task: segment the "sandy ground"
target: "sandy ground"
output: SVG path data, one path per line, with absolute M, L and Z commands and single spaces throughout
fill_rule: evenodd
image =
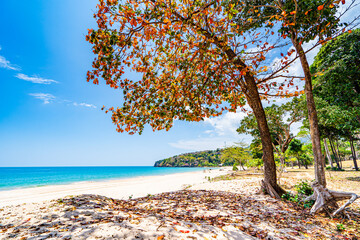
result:
M 122 180 L 118 180 L 102 182 L 80 183 L 0 192 L 0 201 L 3 206 L 0 209 L 0 240 L 15 239 L 25 240 L 56 239 L 78 239 L 82 240 L 111 239 L 153 239 L 157 240 L 174 239 L 214 239 L 252 240 L 257 239 L 276 240 L 285 239 L 289 240 L 300 239 L 359 239 L 360 216 L 351 220 L 331 219 L 326 217 L 309 215 L 308 210 L 304 209 L 293 203 L 273 199 L 268 196 L 255 194 L 259 188 L 260 176 L 247 176 L 232 180 L 209 182 L 208 177 L 212 178 L 231 172 L 228 168 L 224 170 L 215 170 Z M 339 226 L 345 226 L 344 230 L 338 231 Z
M 180 190 L 195 184 L 206 182 L 208 177 L 212 178 L 221 175 L 225 174 L 232 169 L 227 167 L 219 169 L 205 170 L 194 172 L 156 176 L 150 176 L 116 180 L 89 182 L 84 182 L 62 185 L 55 185 L 32 188 L 18 189 L 6 191 L 0 191 L 0 207 L 4 206 L 39 202 L 61 198 L 71 195 L 90 194 L 94 194 L 119 199 L 126 199 L 147 196 L 145 195 Z

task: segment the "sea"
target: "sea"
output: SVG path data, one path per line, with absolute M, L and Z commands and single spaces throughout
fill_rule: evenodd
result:
M 0 167 L 0 191 L 22 188 L 36 187 L 41 186 L 51 185 L 68 184 L 76 182 L 91 181 L 102 181 L 107 180 L 131 178 L 145 176 L 151 176 L 200 171 L 209 168 L 169 167 L 135 166 L 125 166 L 101 167 L 95 166 L 97 167 Z

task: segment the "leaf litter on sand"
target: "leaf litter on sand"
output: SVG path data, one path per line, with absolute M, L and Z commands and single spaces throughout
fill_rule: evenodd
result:
M 309 215 L 308 210 L 290 202 L 279 201 L 263 195 L 250 195 L 218 191 L 194 190 L 183 190 L 128 200 L 118 200 L 96 195 L 84 195 L 62 199 L 61 203 L 52 202 L 52 213 L 48 214 L 49 208 L 34 210 L 35 216 L 19 219 L 15 215 L 6 220 L 7 213 L 2 212 L 0 231 L 1 239 L 34 237 L 32 239 L 48 238 L 59 239 L 69 236 L 77 237 L 82 234 L 89 237 L 83 239 L 96 239 L 107 234 L 118 239 L 124 238 L 153 239 L 281 239 L 359 239 L 360 218 L 350 220 L 338 219 L 330 219 L 320 215 L 316 216 Z M 339 228 L 338 223 L 342 226 L 352 226 Z M 109 228 L 114 228 L 112 233 Z

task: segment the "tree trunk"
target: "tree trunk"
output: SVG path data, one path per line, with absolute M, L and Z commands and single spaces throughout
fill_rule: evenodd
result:
M 304 72 L 305 78 L 305 90 L 309 121 L 310 123 L 310 131 L 312 143 L 314 158 L 315 180 L 322 186 L 326 187 L 325 169 L 321 151 L 321 147 L 320 134 L 318 124 L 317 114 L 312 89 L 312 82 L 310 70 L 306 55 L 301 45 L 296 38 L 297 37 L 294 32 L 291 39 L 296 51 L 300 58 L 301 64 Z
M 335 161 L 337 165 L 338 169 L 341 169 L 339 162 L 338 156 L 336 151 L 335 150 L 334 144 L 331 138 L 329 140 L 331 149 L 333 153 Z
M 283 173 L 285 170 L 285 157 L 282 155 L 280 155 L 281 170 Z
M 263 154 L 264 170 L 264 174 L 263 189 L 268 193 L 274 197 L 279 198 L 286 192 L 277 184 L 276 169 L 276 165 L 275 165 L 273 149 L 271 137 L 267 122 L 266 116 L 259 95 L 257 86 L 254 77 L 248 73 L 244 76 L 247 88 L 245 95 L 249 104 L 253 111 L 256 118 L 261 139 Z
M 220 49 L 224 49 L 224 53 L 227 55 L 228 59 L 234 63 L 238 69 L 239 72 L 246 71 L 246 72 L 243 76 L 243 78 L 239 79 L 239 85 L 246 98 L 249 105 L 252 109 L 257 122 L 262 144 L 263 155 L 264 169 L 264 179 L 262 183 L 263 190 L 268 193 L 274 197 L 279 198 L 286 192 L 277 184 L 276 169 L 274 158 L 272 143 L 271 137 L 266 118 L 265 112 L 262 105 L 255 78 L 252 73 L 248 69 L 247 71 L 248 67 L 244 61 L 238 58 L 236 53 L 229 47 L 225 47 L 223 42 L 215 37 L 215 40 L 210 33 L 206 32 L 205 31 L 204 35 L 209 38 L 214 40 L 214 42 Z M 194 23 L 192 27 L 198 28 Z
M 327 142 L 325 138 L 324 139 L 324 146 L 326 154 L 327 157 L 331 166 L 332 169 L 333 167 L 333 163 L 330 152 L 328 148 Z
M 241 161 L 240 159 L 239 164 L 241 167 L 244 172 L 245 170 L 245 169 Z
M 343 159 L 340 154 L 338 141 L 334 142 L 336 143 L 336 145 L 338 156 L 339 161 L 341 169 L 342 169 Z
M 352 153 L 353 163 L 354 161 L 354 167 L 357 172 L 359 169 L 357 163 L 357 159 L 356 152 L 354 146 L 354 141 L 352 136 L 350 136 L 350 145 Z

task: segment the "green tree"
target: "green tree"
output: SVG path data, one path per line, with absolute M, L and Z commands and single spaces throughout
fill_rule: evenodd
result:
M 240 165 L 243 170 L 245 170 L 244 166 L 251 158 L 251 156 L 249 152 L 245 147 L 245 145 L 240 143 L 234 146 L 230 147 L 224 149 L 221 156 L 221 161 L 224 162 L 233 162 L 234 164 L 234 166 L 236 166 Z
M 302 149 L 303 143 L 299 140 L 294 138 L 290 143 L 289 146 L 289 154 L 294 156 L 297 158 L 299 169 L 302 163 L 300 156 L 302 153 Z M 308 165 L 303 165 L 306 166 Z
M 342 136 L 349 141 L 355 168 L 358 171 L 354 141 L 360 128 L 360 58 L 359 54 L 360 48 L 360 28 L 351 32 L 343 34 L 337 38 L 329 42 L 322 47 L 316 57 L 314 62 L 311 67 L 311 71 L 314 76 L 314 93 L 317 98 L 317 103 L 321 115 L 320 122 L 324 130 L 324 133 L 330 140 L 331 145 L 333 135 Z M 336 160 L 338 154 L 334 154 Z
M 301 103 L 299 98 L 294 97 L 291 101 L 279 106 L 274 104 L 270 107 L 266 107 L 265 110 L 272 139 L 273 148 L 279 156 L 280 160 L 280 173 L 283 172 L 285 165 L 285 153 L 288 148 L 290 143 L 294 138 L 295 136 L 292 134 L 290 129 L 293 124 L 300 121 L 304 118 L 303 111 L 303 107 Z M 250 114 L 240 121 L 240 126 L 237 130 L 238 133 L 242 133 L 249 134 L 255 138 L 253 139 L 259 139 L 259 133 L 256 122 L 256 119 L 253 114 Z

